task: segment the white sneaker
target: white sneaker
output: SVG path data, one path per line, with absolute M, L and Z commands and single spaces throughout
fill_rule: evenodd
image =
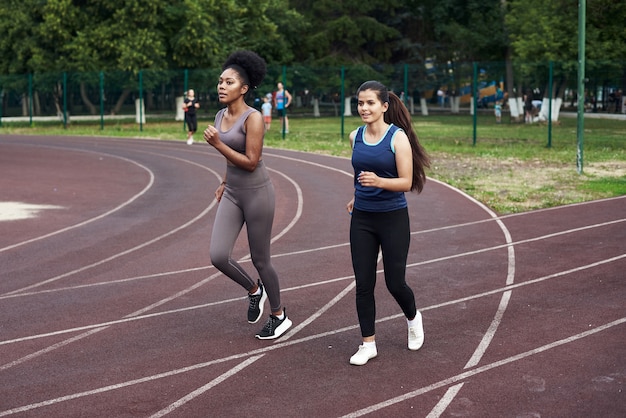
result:
M 194 141 L 193 138 L 194 137 L 190 137 L 189 139 L 188 137 L 187 144 L 188 145 L 192 145 Z
M 408 327 L 408 346 L 409 350 L 415 351 L 420 349 L 424 342 L 424 336 L 422 318 L 421 313 L 418 311 L 414 320 L 418 323 L 412 327 Z
M 355 365 L 364 365 L 371 359 L 377 357 L 377 351 L 376 347 L 371 348 L 364 345 L 360 345 L 358 350 L 350 359 L 350 364 Z

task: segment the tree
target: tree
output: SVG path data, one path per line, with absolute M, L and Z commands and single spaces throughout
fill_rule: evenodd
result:
M 338 2 L 334 0 L 318 0 L 314 1 L 298 0 L 291 3 L 310 23 L 307 29 L 298 37 L 294 58 L 298 62 L 305 62 L 318 65 L 339 65 L 346 64 L 387 62 L 391 58 L 393 50 L 393 42 L 400 38 L 400 32 L 387 24 L 381 17 L 388 16 L 393 16 L 400 7 L 401 1 L 395 0 L 349 0 Z
M 549 61 L 556 61 L 561 63 L 560 87 L 554 96 L 563 97 L 564 90 L 568 85 L 567 74 L 575 73 L 578 59 L 578 0 L 509 0 L 509 10 L 506 16 L 506 22 L 510 32 L 510 39 L 514 59 L 528 64 L 521 68 L 522 75 L 528 78 L 533 72 L 547 74 L 546 66 Z M 623 71 L 621 62 L 626 54 L 626 33 L 623 22 L 626 18 L 626 2 L 611 0 L 587 0 L 586 37 L 586 58 L 592 64 L 587 68 L 593 72 L 595 62 L 607 71 Z
M 127 73 L 124 84 L 118 101 L 120 105 L 136 86 L 138 71 L 174 68 L 209 68 L 218 66 L 234 49 L 250 48 L 275 60 L 291 54 L 289 42 L 278 31 L 279 27 L 286 31 L 296 32 L 302 21 L 295 11 L 289 9 L 285 0 L 48 0 L 3 0 L 7 7 L 0 8 L 0 74 L 62 72 L 75 72 L 74 78 L 79 84 L 84 104 L 94 112 L 96 107 L 89 101 L 88 89 L 97 87 L 98 71 L 114 71 Z M 56 84 L 52 90 L 58 105 L 60 91 Z M 159 81 L 153 77 L 150 82 L 156 85 Z M 120 107 L 115 105 L 114 112 Z

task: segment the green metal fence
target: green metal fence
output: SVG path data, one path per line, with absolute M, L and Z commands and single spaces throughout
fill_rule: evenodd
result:
M 552 121 L 560 111 L 577 111 L 577 62 L 513 63 L 508 69 L 504 62 L 480 63 L 459 63 L 440 65 L 360 65 L 330 68 L 309 67 L 304 65 L 270 66 L 264 83 L 258 87 L 250 104 L 260 107 L 262 96 L 275 90 L 277 81 L 282 81 L 295 99 L 289 110 L 291 116 L 342 116 L 357 113 L 354 92 L 364 80 L 377 79 L 401 96 L 413 114 L 424 115 L 434 112 L 469 113 L 492 111 L 496 102 L 502 102 L 505 122 L 521 122 L 519 104 L 524 94 L 531 94 L 536 103 L 535 119 Z M 216 86 L 220 68 L 199 70 L 146 70 L 138 72 L 54 73 L 0 76 L 0 92 L 1 102 L 0 123 L 16 120 L 56 120 L 65 124 L 82 119 L 98 119 L 103 127 L 108 121 L 121 118 L 135 119 L 140 127 L 151 118 L 183 120 L 179 104 L 187 89 L 193 88 L 202 105 L 200 112 L 201 117 L 211 117 L 221 107 L 217 101 Z M 589 112 L 626 113 L 622 92 L 626 86 L 626 62 L 587 62 L 586 69 L 585 109 Z M 506 86 L 507 70 L 513 77 L 513 86 Z

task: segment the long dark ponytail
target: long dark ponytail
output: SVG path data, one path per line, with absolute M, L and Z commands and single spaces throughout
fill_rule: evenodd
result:
M 367 90 L 371 90 L 375 92 L 382 103 L 388 102 L 389 106 L 388 110 L 384 113 L 384 121 L 402 128 L 408 137 L 411 146 L 413 166 L 413 174 L 411 190 L 420 193 L 423 189 L 426 179 L 425 169 L 430 167 L 430 158 L 421 144 L 411 122 L 411 117 L 409 111 L 397 95 L 390 91 L 381 83 L 377 81 L 367 81 L 361 85 L 357 91 L 357 97 L 359 92 Z

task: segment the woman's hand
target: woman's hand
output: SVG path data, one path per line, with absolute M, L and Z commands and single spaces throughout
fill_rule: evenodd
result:
M 349 214 L 352 215 L 354 204 L 354 197 L 346 206 L 346 208 Z
M 357 180 L 362 186 L 373 187 L 381 187 L 380 182 L 380 177 L 379 177 L 373 172 L 365 171 L 361 171 L 358 176 Z
M 225 189 L 225 182 L 222 182 L 218 187 L 215 192 L 215 197 L 218 202 L 220 202 Z
M 218 130 L 213 126 L 212 125 L 208 125 L 206 129 L 204 130 L 203 135 L 204 140 L 209 144 L 215 147 L 217 145 L 221 142 L 219 136 Z

